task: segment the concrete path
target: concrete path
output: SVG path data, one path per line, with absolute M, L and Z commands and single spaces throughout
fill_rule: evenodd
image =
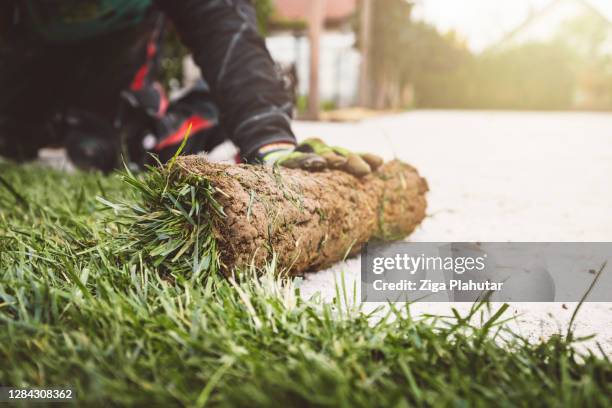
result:
M 330 143 L 361 151 L 375 152 L 388 159 L 396 157 L 412 164 L 426 177 L 430 185 L 428 218 L 408 240 L 437 242 L 458 241 L 612 241 L 612 115 L 589 113 L 534 113 L 435 111 L 419 111 L 410 113 L 372 119 L 356 124 L 296 123 L 295 130 L 300 138 L 318 136 Z M 575 306 L 571 303 L 527 304 L 512 304 L 512 313 L 521 316 L 514 325 L 524 334 L 535 340 L 565 330 Z M 308 295 L 319 292 L 328 300 L 334 297 L 334 283 L 344 275 L 348 288 L 359 281 L 360 265 L 358 259 L 352 259 L 329 270 L 307 275 L 301 286 L 302 293 Z M 577 330 L 579 334 L 595 333 L 607 354 L 612 355 L 612 303 L 585 304 L 578 317 Z M 450 313 L 450 304 L 422 303 L 414 306 L 415 313 Z M 464 310 L 469 305 L 453 305 Z
M 358 151 L 372 151 L 387 159 L 398 158 L 413 164 L 428 181 L 430 187 L 428 217 L 409 240 L 426 242 L 505 241 L 531 242 L 580 241 L 612 241 L 612 114 L 580 113 L 543 113 L 436 111 L 419 111 L 371 119 L 359 123 L 331 123 L 297 122 L 294 127 L 299 138 L 317 136 L 332 144 L 340 145 Z M 566 303 L 530 304 L 513 304 L 511 313 L 520 316 L 514 324 L 516 329 L 534 340 L 565 330 L 576 304 Z M 351 259 L 328 270 L 307 275 L 301 284 L 302 295 L 309 296 L 317 292 L 330 301 L 334 296 L 334 283 L 344 277 L 347 288 L 360 283 L 360 259 Z M 597 338 L 585 345 L 592 348 L 595 341 L 600 342 L 607 355 L 612 356 L 612 303 L 585 304 L 578 317 L 576 328 L 579 335 L 598 334 Z M 449 314 L 451 305 L 465 311 L 470 305 L 441 303 L 418 303 L 412 309 L 414 313 Z M 58 167 L 70 169 L 63 152 L 48 151 L 44 159 Z M 220 160 L 234 156 L 234 147 L 226 143 L 214 152 L 211 158 Z

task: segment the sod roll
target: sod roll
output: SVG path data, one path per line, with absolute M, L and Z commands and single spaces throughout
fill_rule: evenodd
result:
M 204 178 L 214 189 L 214 198 L 223 209 L 224 215 L 211 211 L 221 268 L 226 273 L 253 263 L 259 267 L 264 266 L 275 254 L 278 267 L 290 274 L 298 274 L 327 267 L 357 252 L 369 239 L 396 240 L 408 236 L 425 218 L 427 183 L 412 166 L 396 160 L 384 164 L 375 173 L 360 179 L 341 171 L 308 172 L 300 170 L 249 165 L 231 165 L 208 162 L 205 158 L 194 156 L 178 157 L 174 167 L 181 175 Z

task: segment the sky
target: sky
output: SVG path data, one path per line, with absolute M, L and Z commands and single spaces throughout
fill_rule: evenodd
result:
M 536 11 L 541 9 L 554 0 L 416 0 L 420 3 L 415 9 L 415 15 L 417 19 L 424 20 L 431 23 L 443 31 L 453 30 L 459 33 L 462 38 L 466 40 L 469 47 L 475 51 L 481 51 L 500 40 L 504 35 L 517 27 L 528 18 L 530 10 Z M 587 0 L 605 15 L 612 20 L 612 0 Z

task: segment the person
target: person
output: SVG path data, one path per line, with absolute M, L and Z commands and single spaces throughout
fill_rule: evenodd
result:
M 228 138 L 239 148 L 241 161 L 249 163 L 273 163 L 315 171 L 330 167 L 340 168 L 362 177 L 380 164 L 380 159 L 371 155 L 356 155 L 344 149 L 330 148 L 318 139 L 309 140 L 298 146 L 291 127 L 293 105 L 262 38 L 258 33 L 255 9 L 249 0 L 3 0 L 0 10 L 0 155 L 19 161 L 34 159 L 41 147 L 65 145 L 71 159 L 78 167 L 111 171 L 126 159 L 139 167 L 146 163 L 152 151 L 164 162 L 172 157 L 182 143 L 189 127 L 191 131 L 182 152 L 187 154 L 210 150 Z M 175 100 L 169 101 L 157 79 L 160 62 L 160 51 L 167 20 L 171 21 L 202 72 L 203 81 Z

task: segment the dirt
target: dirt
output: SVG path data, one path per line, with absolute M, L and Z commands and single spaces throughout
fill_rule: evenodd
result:
M 293 275 L 325 268 L 359 251 L 369 239 L 401 239 L 409 235 L 425 218 L 427 183 L 413 167 L 396 160 L 383 165 L 376 173 L 360 179 L 340 171 L 327 171 L 316 173 L 280 168 L 212 163 L 201 157 L 188 156 L 177 159 L 177 167 L 187 174 L 196 174 L 208 180 L 217 190 L 215 198 L 224 210 L 226 217 L 215 216 L 215 234 L 225 272 L 254 263 L 257 267 L 263 266 L 275 256 L 279 269 Z

